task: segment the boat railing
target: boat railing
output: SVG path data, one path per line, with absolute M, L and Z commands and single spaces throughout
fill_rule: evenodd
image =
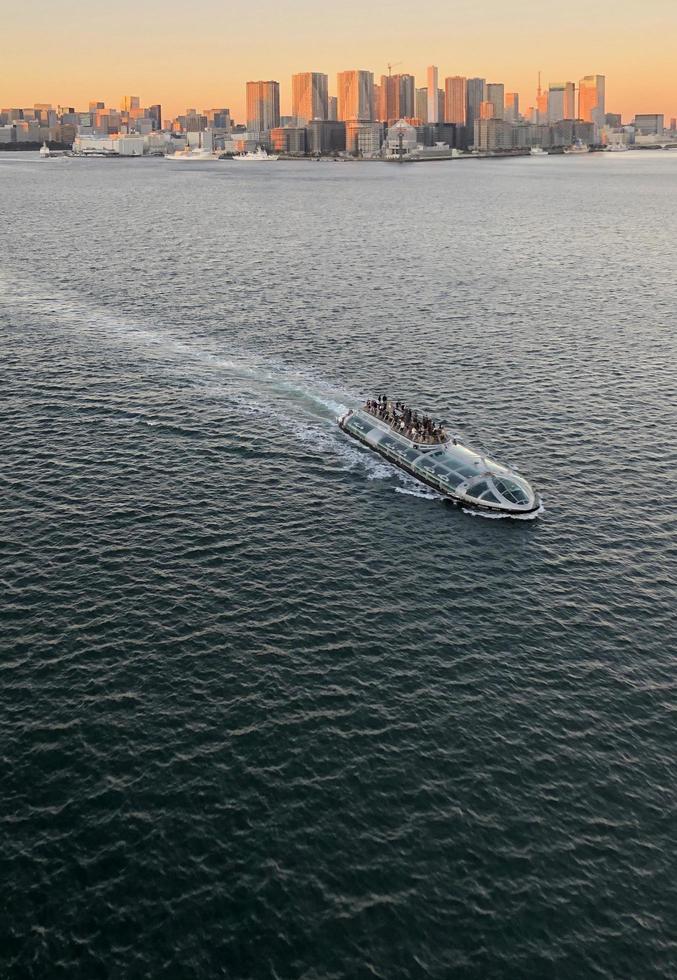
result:
M 418 446 L 428 447 L 445 445 L 450 439 L 444 428 L 440 425 L 428 420 L 418 418 L 406 420 L 404 413 L 400 412 L 389 403 L 385 405 L 377 403 L 375 408 L 367 402 L 362 409 L 376 419 L 384 423 L 393 433 L 403 437 Z

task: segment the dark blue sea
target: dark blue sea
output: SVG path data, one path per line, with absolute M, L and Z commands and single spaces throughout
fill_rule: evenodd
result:
M 305 980 L 510 980 L 675 978 L 677 963 L 677 153 L 657 152 L 400 165 L 372 163 L 174 164 L 161 160 L 39 160 L 36 154 L 0 154 L 0 974 L 1 978 Z M 461 513 L 349 440 L 334 424 L 338 412 L 382 391 L 445 419 L 470 445 L 520 470 L 543 496 L 546 511 L 534 521 L 490 520 Z

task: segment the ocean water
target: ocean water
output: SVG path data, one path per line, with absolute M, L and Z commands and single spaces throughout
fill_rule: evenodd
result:
M 671 978 L 677 975 L 677 520 L 677 153 L 648 153 L 418 165 L 281 163 L 251 168 L 223 162 L 188 168 L 157 160 L 39 160 L 33 154 L 0 155 L 0 583 L 0 870 L 0 975 L 4 978 L 250 978 L 336 980 L 427 978 Z M 338 412 L 382 390 L 442 417 L 471 444 L 522 471 L 544 497 L 546 512 L 536 521 L 488 520 L 461 513 L 349 441 L 334 425 Z

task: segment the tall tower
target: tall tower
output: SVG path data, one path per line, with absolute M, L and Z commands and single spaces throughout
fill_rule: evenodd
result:
M 486 87 L 486 101 L 491 102 L 494 108 L 494 113 L 493 118 L 504 119 L 505 100 L 504 83 L 488 83 Z
M 479 120 L 480 116 L 480 106 L 482 102 L 486 101 L 486 81 L 482 78 L 469 78 L 466 83 L 466 126 L 470 128 L 472 135 L 475 121 Z
M 466 117 L 466 81 L 465 77 L 459 76 L 452 76 L 445 79 L 445 101 L 444 122 L 460 125 L 464 125 Z
M 305 72 L 292 75 L 292 115 L 297 126 L 304 126 L 312 119 L 328 119 L 328 75 L 315 72 Z
M 578 115 L 581 120 L 594 123 L 595 128 L 595 139 L 599 138 L 599 131 L 605 122 L 605 75 L 589 75 L 581 79 L 579 85 L 579 110 Z
M 426 123 L 428 120 L 427 111 L 428 113 L 428 89 L 425 87 L 420 87 L 415 89 L 415 115 L 422 123 Z
M 415 116 L 415 95 L 414 76 L 407 74 L 400 74 L 396 75 L 382 75 L 379 90 L 380 97 L 378 101 L 377 119 L 386 122 L 393 122 L 403 118 L 409 118 Z
M 518 122 L 520 116 L 519 103 L 519 94 L 515 92 L 505 93 L 505 106 L 504 117 L 506 121 L 514 124 Z
M 247 129 L 251 132 L 266 132 L 280 125 L 279 90 L 279 81 L 251 81 L 246 83 Z
M 435 124 L 439 123 L 438 81 L 438 68 L 435 66 L 429 66 L 427 70 L 427 122 Z
M 373 73 L 365 70 L 352 70 L 337 73 L 338 119 L 342 121 L 356 119 L 371 121 L 373 109 Z

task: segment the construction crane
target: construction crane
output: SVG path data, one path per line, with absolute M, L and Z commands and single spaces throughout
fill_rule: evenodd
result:
M 388 72 L 388 76 L 391 77 L 392 72 L 392 68 L 402 64 L 404 62 L 400 61 L 399 61 L 395 63 L 387 63 Z

